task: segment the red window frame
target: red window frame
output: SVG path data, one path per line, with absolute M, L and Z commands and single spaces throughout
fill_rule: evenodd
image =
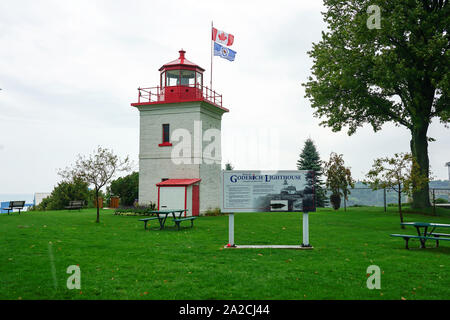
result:
M 171 146 L 173 145 L 170 142 L 170 124 L 162 124 L 162 143 L 158 145 L 160 146 L 158 147 Z M 164 128 L 167 126 L 167 137 L 166 137 Z

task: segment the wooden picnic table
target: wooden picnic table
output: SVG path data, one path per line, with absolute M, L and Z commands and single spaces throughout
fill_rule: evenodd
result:
M 425 248 L 425 244 L 427 240 L 432 240 L 436 241 L 436 247 L 440 246 L 439 245 L 439 241 L 442 240 L 450 241 L 450 234 L 445 233 L 441 233 L 435 232 L 436 228 L 450 228 L 450 224 L 435 223 L 419 222 L 405 222 L 400 224 L 406 226 L 411 226 L 415 227 L 417 232 L 417 236 L 411 235 L 392 234 L 391 236 L 400 237 L 404 238 L 406 242 L 406 247 L 408 250 L 408 239 L 415 238 L 419 239 L 421 248 Z
M 145 224 L 144 228 L 146 229 L 147 223 L 150 220 L 158 219 L 158 220 L 160 224 L 160 230 L 164 229 L 166 221 L 168 216 L 171 215 L 173 216 L 173 220 L 178 228 L 179 230 L 180 228 L 180 223 L 183 221 L 191 220 L 191 228 L 193 225 L 193 220 L 197 218 L 195 217 L 190 217 L 184 218 L 182 217 L 183 213 L 187 212 L 189 210 L 183 209 L 177 209 L 173 210 L 159 210 L 149 211 L 150 214 L 154 214 L 157 216 L 150 218 L 138 219 L 143 222 L 144 220 Z

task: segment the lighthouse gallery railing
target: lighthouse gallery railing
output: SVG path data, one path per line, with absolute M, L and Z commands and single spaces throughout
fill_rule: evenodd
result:
M 138 88 L 138 103 L 147 103 L 176 102 L 200 100 L 205 100 L 222 108 L 222 95 L 207 87 L 198 85 L 197 86 L 183 85 L 181 86 L 156 87 L 142 88 Z

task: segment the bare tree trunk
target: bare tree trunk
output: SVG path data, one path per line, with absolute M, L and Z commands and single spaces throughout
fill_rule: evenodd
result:
M 96 187 L 95 194 L 96 192 L 96 200 L 97 216 L 96 223 L 99 223 L 100 222 L 99 213 L 99 191 Z
M 402 189 L 401 188 L 401 184 L 398 184 L 398 202 L 399 210 L 400 220 L 402 224 L 404 222 L 403 217 L 402 209 L 401 198 L 401 193 Z M 402 227 L 400 228 L 405 229 L 405 226 L 403 225 L 400 226 Z
M 347 197 L 347 193 L 348 192 L 344 191 L 344 211 L 346 212 L 347 205 L 346 204 Z
M 411 131 L 412 135 L 411 144 L 411 152 L 413 156 L 416 160 L 419 166 L 419 170 L 422 175 L 429 177 L 429 166 L 428 147 L 427 134 L 428 124 L 423 123 L 421 127 L 417 129 Z M 419 208 L 426 208 L 430 207 L 429 186 L 427 182 L 422 189 L 413 191 L 412 196 L 412 207 L 416 209 Z

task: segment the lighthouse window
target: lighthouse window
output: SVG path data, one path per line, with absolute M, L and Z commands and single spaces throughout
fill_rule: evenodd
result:
M 185 70 L 181 70 L 180 75 L 181 85 L 186 86 L 195 86 L 195 71 Z
M 163 131 L 162 140 L 163 143 L 168 142 L 169 142 L 169 124 L 163 124 L 162 127 Z
M 196 86 L 199 88 L 201 88 L 203 84 L 202 79 L 202 74 L 198 72 L 196 74 Z
M 160 84 L 161 88 L 164 88 L 165 86 L 165 72 L 163 72 L 162 74 L 161 72 L 161 77 Z
M 167 71 L 166 75 L 167 79 L 167 86 L 178 86 L 179 84 L 179 78 L 180 74 L 178 73 L 181 71 L 177 70 L 169 70 L 171 71 Z

